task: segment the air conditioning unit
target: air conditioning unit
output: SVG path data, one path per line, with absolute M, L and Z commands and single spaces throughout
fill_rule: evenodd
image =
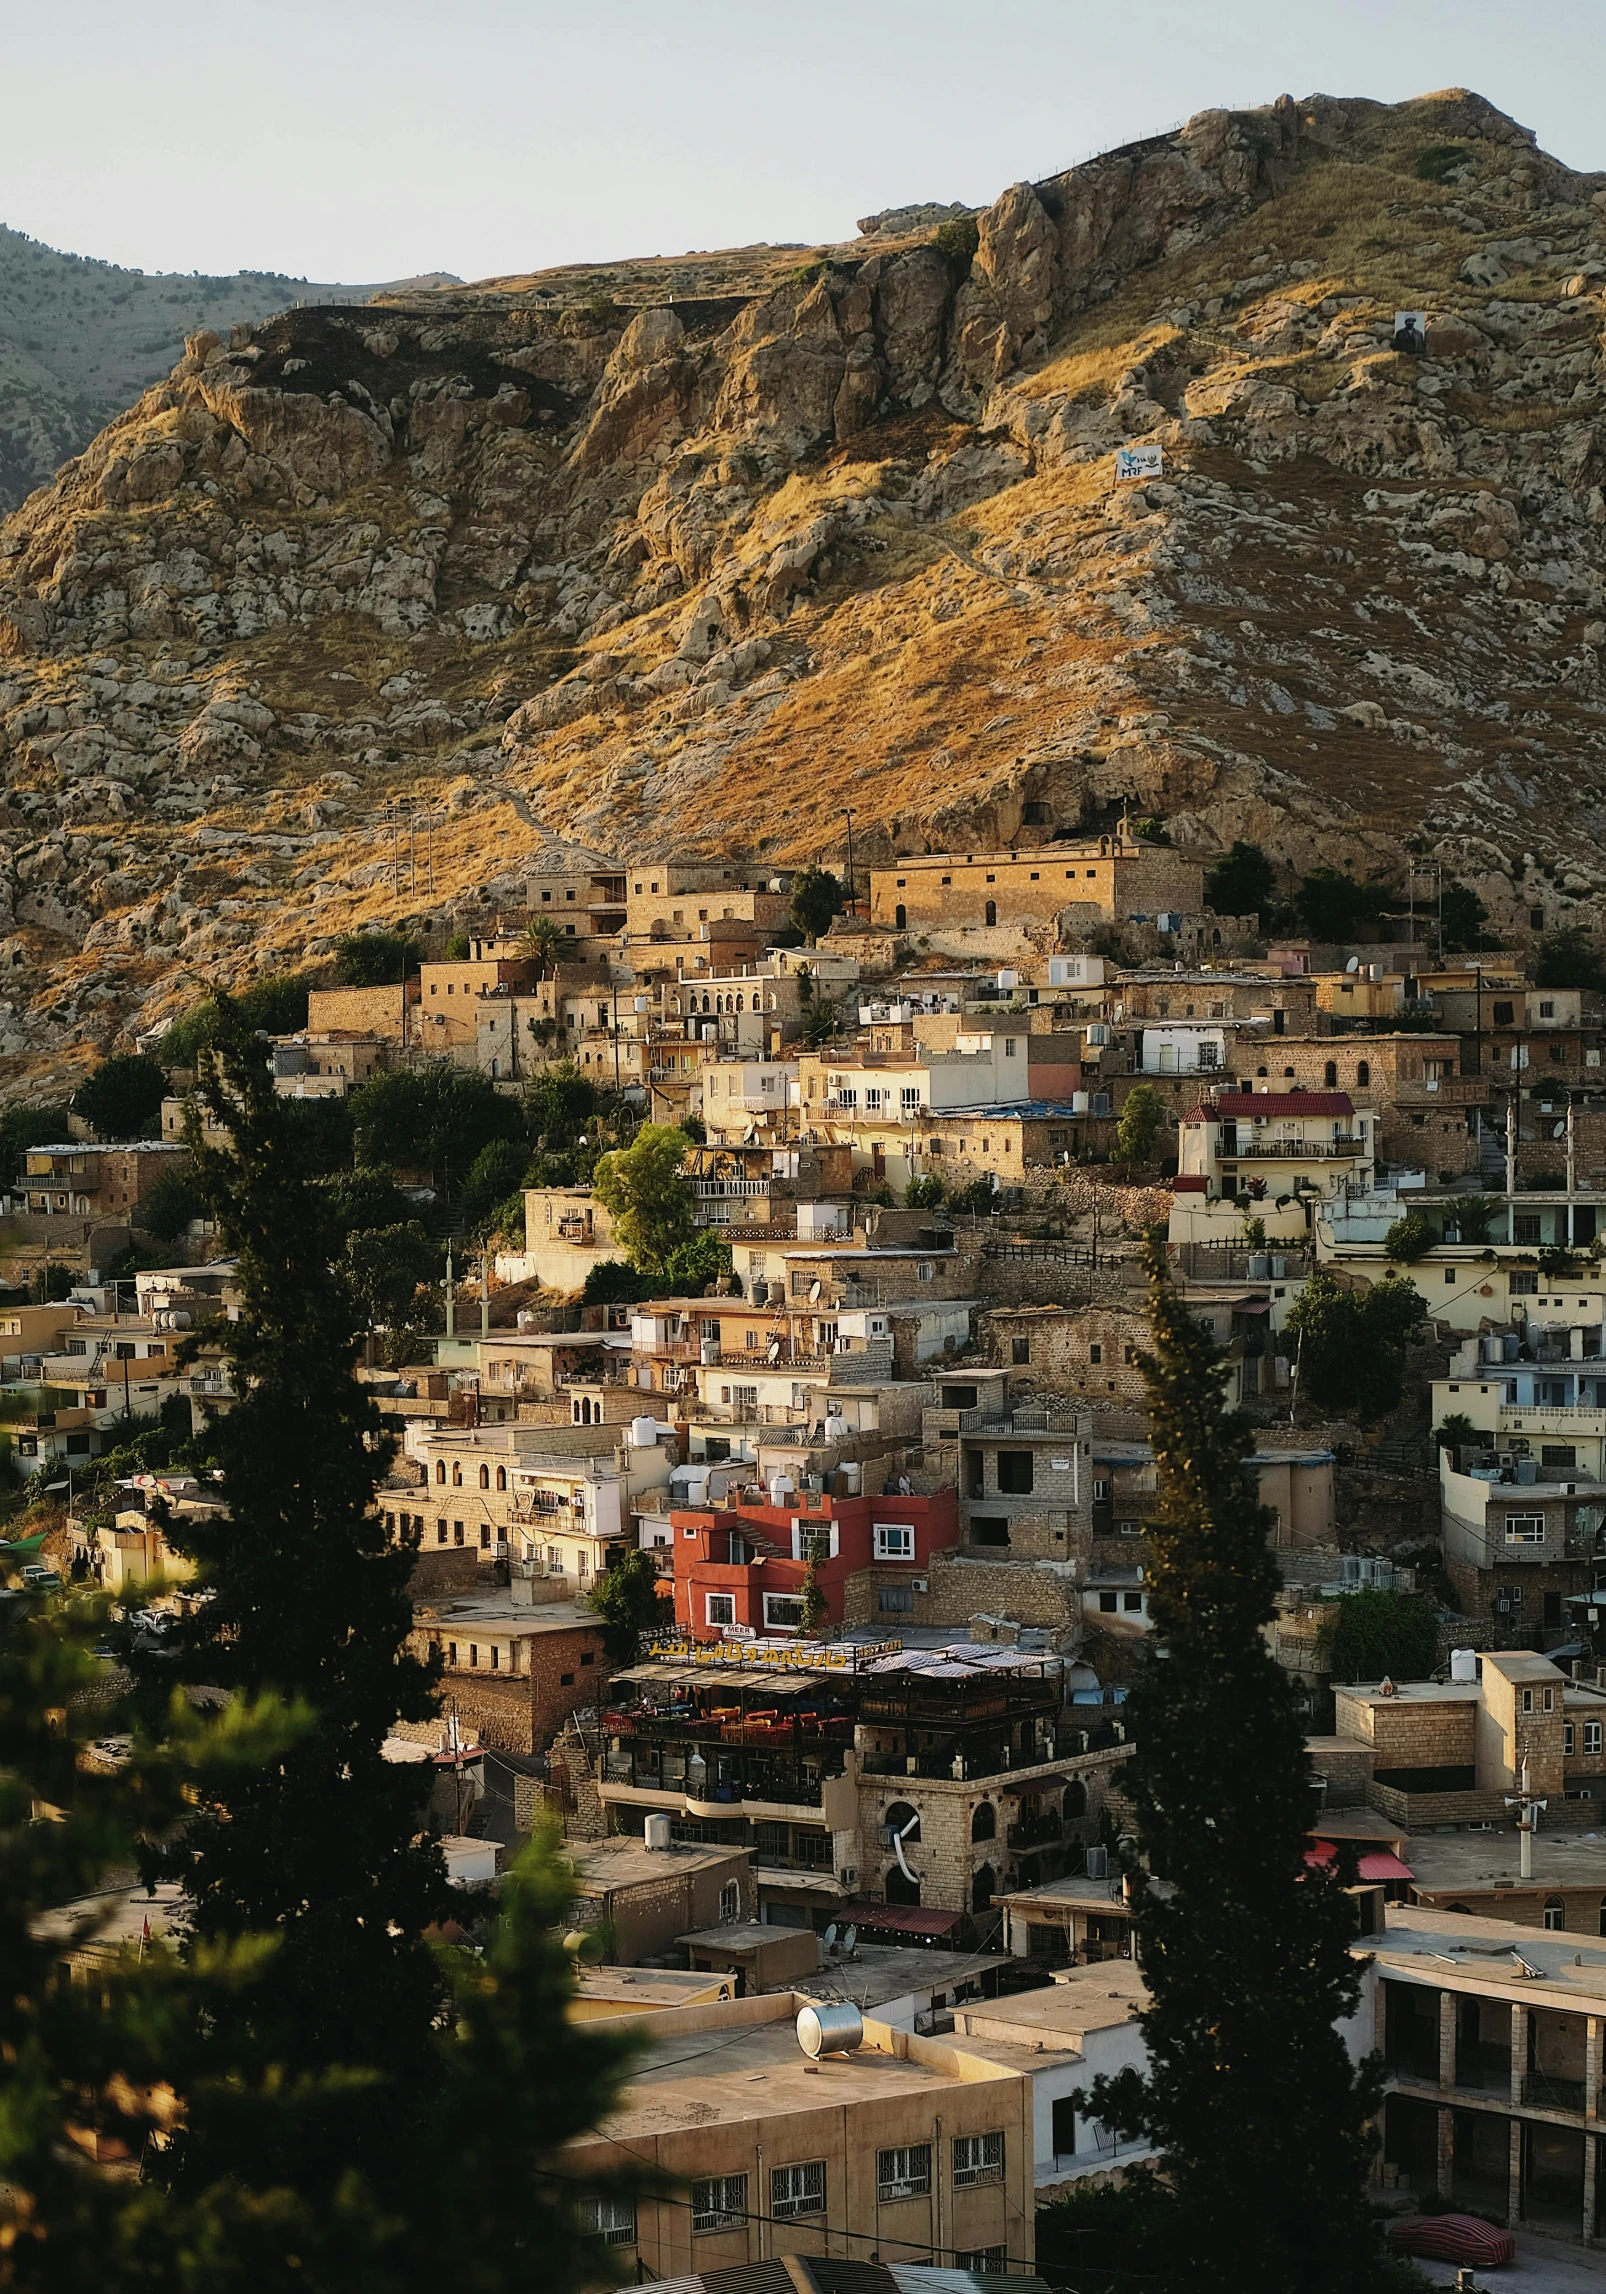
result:
M 1085 1875 L 1093 1879 L 1106 1879 L 1108 1875 L 1108 1850 L 1106 1846 L 1097 1844 L 1088 1847 L 1085 1852 Z
M 929 1588 L 927 1579 L 919 1579 L 914 1581 L 914 1591 L 921 1594 L 927 1593 Z

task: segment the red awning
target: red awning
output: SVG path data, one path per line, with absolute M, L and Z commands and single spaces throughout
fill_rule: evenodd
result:
M 1415 1878 L 1412 1870 L 1390 1851 L 1367 1849 L 1360 1853 L 1356 1861 L 1359 1880 L 1371 1882 Z M 1334 1844 L 1324 1839 L 1315 1839 L 1306 1853 L 1305 1862 L 1314 1868 L 1324 1868 L 1334 1860 L 1337 1852 Z
M 947 1935 L 966 1916 L 958 1911 L 931 1909 L 909 1906 L 849 1902 L 838 1908 L 837 1917 L 839 1922 L 846 1920 L 861 1928 L 882 1929 L 898 1933 L 933 1936 Z
M 1177 1175 L 1169 1182 L 1172 1193 L 1206 1193 L 1208 1185 L 1207 1177 L 1202 1175 Z

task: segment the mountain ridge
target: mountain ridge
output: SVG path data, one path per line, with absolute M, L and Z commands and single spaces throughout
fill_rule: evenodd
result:
M 0 528 L 1 947 L 15 991 L 0 1019 L 0 1080 L 59 1071 L 94 1044 L 150 1030 L 205 971 L 229 978 L 317 953 L 358 922 L 437 922 L 471 898 L 507 899 L 553 838 L 620 852 L 702 851 L 774 864 L 838 852 L 847 804 L 860 854 L 1050 839 L 1127 802 L 1205 853 L 1249 835 L 1291 871 L 1326 862 L 1396 874 L 1407 846 L 1479 892 L 1504 938 L 1601 918 L 1606 790 L 1606 507 L 1598 445 L 1606 176 L 1566 170 L 1485 99 L 1453 89 L 1397 106 L 1322 96 L 1197 119 L 1000 197 L 973 219 L 842 243 L 602 265 L 296 312 L 191 340 L 184 359 Z M 396 882 L 383 806 L 439 808 L 434 900 Z M 1147 440 L 1165 454 L 1158 480 L 1116 483 L 1115 448 Z M 1393 349 L 1394 311 L 1428 312 L 1422 353 Z

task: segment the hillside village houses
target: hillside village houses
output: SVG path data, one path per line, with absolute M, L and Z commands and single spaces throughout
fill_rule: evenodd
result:
M 695 2216 L 623 2206 L 607 2235 L 652 2272 L 742 2258 L 756 2196 L 798 2237 L 896 2205 L 950 2257 L 1030 2257 L 997 2205 L 1132 2162 L 1084 2104 L 1094 2074 L 1141 2058 L 1131 1913 L 1109 1851 L 1127 1823 L 1125 1693 L 1154 1629 L 1147 1582 L 1156 1481 L 1140 1360 L 1148 1340 L 1134 1230 L 1159 1215 L 1182 1294 L 1222 1350 L 1223 1401 L 1251 1414 L 1254 1473 L 1283 1590 L 1268 1638 L 1305 1699 L 1322 1799 L 1311 1856 L 1359 1851 L 1355 1922 L 1368 1985 L 1350 2040 L 1388 2061 L 1379 2175 L 1524 2215 L 1558 2208 L 1591 2238 L 1600 2218 L 1594 2104 L 1561 1992 L 1598 2055 L 1596 1975 L 1508 2002 L 1480 1934 L 1606 1931 L 1606 1267 L 1606 1014 L 1592 993 L 1538 990 L 1510 955 L 1428 963 L 1409 947 L 1248 949 L 1254 921 L 1211 915 L 1197 860 L 1125 830 L 1012 850 L 891 859 L 813 947 L 791 944 L 786 877 L 552 847 L 514 899 L 392 986 L 313 991 L 307 1027 L 269 1047 L 279 1093 L 344 1098 L 385 1068 L 448 1060 L 512 1095 L 556 1061 L 693 1137 L 678 1178 L 689 1222 L 729 1246 L 728 1275 L 587 1305 L 587 1280 L 625 1256 L 612 1215 L 584 1183 L 527 1186 L 522 1236 L 473 1269 L 484 1301 L 406 1367 L 360 1372 L 398 1446 L 377 1503 L 384 1530 L 413 1546 L 414 1645 L 441 1660 L 445 1716 L 398 1732 L 468 1795 L 458 1823 L 503 1852 L 546 1812 L 560 1819 L 578 1873 L 572 1925 L 604 1928 L 618 1983 L 672 1985 L 644 2021 L 653 2049 L 632 2102 L 663 2163 L 692 2178 Z M 100 1453 L 128 1412 L 230 1406 L 217 1359 L 178 1360 L 181 1336 L 232 1305 L 228 1267 L 176 1265 L 120 1289 L 86 1279 L 58 1304 L 0 1310 L 0 1359 L 19 1470 L 63 1479 Z M 1408 1273 L 1428 1308 L 1418 1392 L 1383 1437 L 1302 1403 L 1291 1313 L 1318 1266 L 1353 1287 Z M 10 1206 L 20 1220 L 76 1219 L 91 1273 L 98 1220 L 129 1217 L 161 1168 L 182 1168 L 185 1100 L 174 1095 L 157 1144 L 31 1149 Z M 1336 1679 L 1331 1634 L 1346 1592 L 1416 1589 L 1435 1609 L 1438 1659 L 1424 1679 Z M 171 1572 L 163 1524 L 227 1491 L 146 1476 L 83 1547 L 114 1590 Z M 850 1968 L 868 2039 L 825 2074 L 790 2074 L 798 2005 L 844 1994 Z M 590 1599 L 633 1551 L 651 1556 L 660 1624 L 621 1659 Z M 1160 1111 L 1149 1169 L 1119 1168 L 1120 1111 L 1141 1087 Z M 763 2074 L 740 2110 L 710 2103 L 689 2047 Z M 1457 1975 L 1433 1956 L 1433 1922 L 1454 1928 Z M 1513 1828 L 1519 1795 L 1546 1802 L 1537 1834 Z M 810 2114 L 834 2082 L 834 2132 Z

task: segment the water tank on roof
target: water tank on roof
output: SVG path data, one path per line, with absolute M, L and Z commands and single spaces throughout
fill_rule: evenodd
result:
M 808 2057 L 816 2061 L 824 2054 L 853 2052 L 863 2044 L 864 2030 L 861 2010 L 851 2002 L 823 2002 L 806 2006 L 797 2015 L 796 2030 L 799 2046 Z
M 768 1485 L 769 1501 L 773 1506 L 780 1507 L 787 1505 L 795 1491 L 795 1483 L 789 1475 L 782 1473 L 777 1473 L 770 1478 Z
M 1270 1273 L 1273 1280 L 1283 1279 L 1286 1275 L 1287 1267 L 1286 1255 L 1273 1253 L 1270 1258 Z
M 644 1843 L 648 1850 L 661 1852 L 668 1850 L 671 1844 L 671 1825 L 669 1815 L 661 1813 L 650 1813 L 644 1818 Z
M 862 1472 L 860 1464 L 856 1461 L 849 1461 L 840 1470 L 846 1485 L 845 1495 L 857 1496 L 861 1493 Z
M 1269 1254 L 1264 1252 L 1255 1252 L 1250 1254 L 1248 1265 L 1248 1275 L 1250 1280 L 1260 1280 L 1269 1279 L 1271 1272 L 1271 1263 Z
M 1537 1483 L 1539 1474 L 1538 1462 L 1531 1457 L 1518 1457 L 1515 1462 L 1515 1478 L 1518 1485 L 1531 1485 Z
M 533 1329 L 538 1319 L 537 1315 L 534 1311 L 526 1309 L 520 1309 L 517 1314 L 517 1328 L 521 1333 Z
M 632 1418 L 630 1430 L 630 1444 L 636 1448 L 656 1447 L 660 1422 L 655 1416 L 641 1415 Z
M 1474 1650 L 1467 1648 L 1455 1648 L 1450 1653 L 1450 1679 L 1452 1683 L 1475 1683 L 1477 1678 L 1477 1656 Z
M 1091 1096 L 1090 1092 L 1084 1090 L 1073 1092 L 1071 1101 L 1073 1114 L 1085 1115 L 1089 1112 L 1091 1105 Z
M 685 1486 L 685 1503 L 688 1508 L 695 1509 L 703 1507 L 707 1500 L 709 1477 L 706 1471 L 688 1475 Z

